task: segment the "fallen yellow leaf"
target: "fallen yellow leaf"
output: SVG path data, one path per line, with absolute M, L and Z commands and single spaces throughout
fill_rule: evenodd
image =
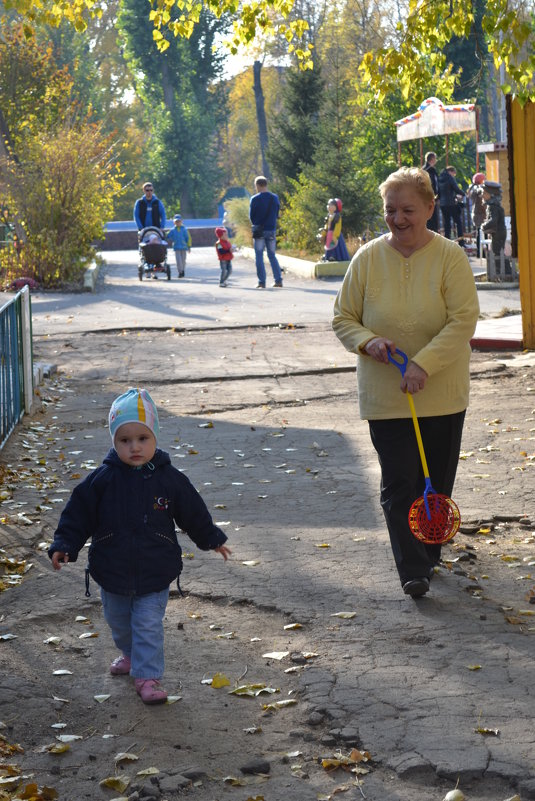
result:
M 223 674 L 218 672 L 214 675 L 212 679 L 211 686 L 217 689 L 230 685 L 230 680 Z
M 140 777 L 156 775 L 160 773 L 159 769 L 155 767 L 150 767 L 136 773 L 136 776 L 140 776 Z
M 116 790 L 123 791 L 127 788 L 130 782 L 129 778 L 125 773 L 120 775 L 107 777 L 99 782 L 100 787 L 105 787 Z
M 246 782 L 243 779 L 235 777 L 229 775 L 229 776 L 224 777 L 222 781 L 227 784 L 229 784 L 232 786 L 245 786 Z
M 70 745 L 66 743 L 55 743 L 46 747 L 46 751 L 50 753 L 57 754 L 61 754 L 66 752 L 70 750 Z
M 289 651 L 273 651 L 275 652 L 270 652 L 262 654 L 262 657 L 265 658 L 279 660 L 279 661 L 289 655 Z
M 283 699 L 283 700 L 264 705 L 261 707 L 266 711 L 276 710 L 287 707 L 292 706 L 297 704 L 297 700 L 293 699 Z
M 477 727 L 474 731 L 483 735 L 488 736 L 497 736 L 499 735 L 499 731 L 500 730 L 491 728 L 483 727 Z
M 125 761 L 136 761 L 140 758 L 138 756 L 132 753 L 126 752 L 120 752 L 115 756 L 114 760 L 116 764 Z

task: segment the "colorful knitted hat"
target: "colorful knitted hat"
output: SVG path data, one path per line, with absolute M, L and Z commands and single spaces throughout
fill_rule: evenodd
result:
M 113 442 L 118 430 L 122 425 L 133 422 L 140 423 L 147 427 L 157 439 L 159 435 L 159 421 L 156 406 L 148 391 L 141 388 L 130 388 L 127 392 L 119 396 L 113 402 L 109 414 L 109 428 L 111 437 Z

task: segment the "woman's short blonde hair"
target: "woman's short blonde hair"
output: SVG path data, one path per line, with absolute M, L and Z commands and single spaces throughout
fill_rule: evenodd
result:
M 385 181 L 380 184 L 379 189 L 382 198 L 384 201 L 387 191 L 405 188 L 411 188 L 427 203 L 434 201 L 435 195 L 429 175 L 425 170 L 415 167 L 402 167 L 395 172 L 390 174 Z

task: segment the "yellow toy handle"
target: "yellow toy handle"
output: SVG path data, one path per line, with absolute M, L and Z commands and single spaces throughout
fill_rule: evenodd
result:
M 431 489 L 429 471 L 426 459 L 419 425 L 413 399 L 411 393 L 406 392 L 411 412 L 419 451 L 423 470 L 426 481 L 426 485 Z M 408 355 L 399 349 L 396 349 L 392 354 L 389 350 L 387 353 L 389 361 L 397 367 L 404 377 L 408 362 Z
M 421 433 L 412 395 L 406 392 L 412 416 L 414 427 L 424 475 L 425 479 L 430 479 L 428 466 L 425 455 Z

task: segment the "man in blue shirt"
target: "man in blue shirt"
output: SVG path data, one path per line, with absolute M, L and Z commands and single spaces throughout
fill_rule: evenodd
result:
M 162 202 L 155 196 L 153 186 L 151 182 L 145 182 L 143 185 L 143 196 L 136 201 L 134 208 L 134 219 L 139 230 L 151 226 L 163 229 L 166 224 L 166 213 Z
M 264 289 L 266 285 L 266 273 L 263 256 L 264 249 L 266 250 L 273 274 L 274 280 L 273 287 L 281 288 L 283 286 L 281 269 L 275 254 L 276 248 L 276 224 L 280 206 L 278 195 L 267 190 L 267 179 L 263 176 L 258 176 L 255 180 L 256 194 L 251 197 L 249 215 L 252 226 L 252 231 L 255 253 L 255 258 L 258 281 L 257 288 Z

